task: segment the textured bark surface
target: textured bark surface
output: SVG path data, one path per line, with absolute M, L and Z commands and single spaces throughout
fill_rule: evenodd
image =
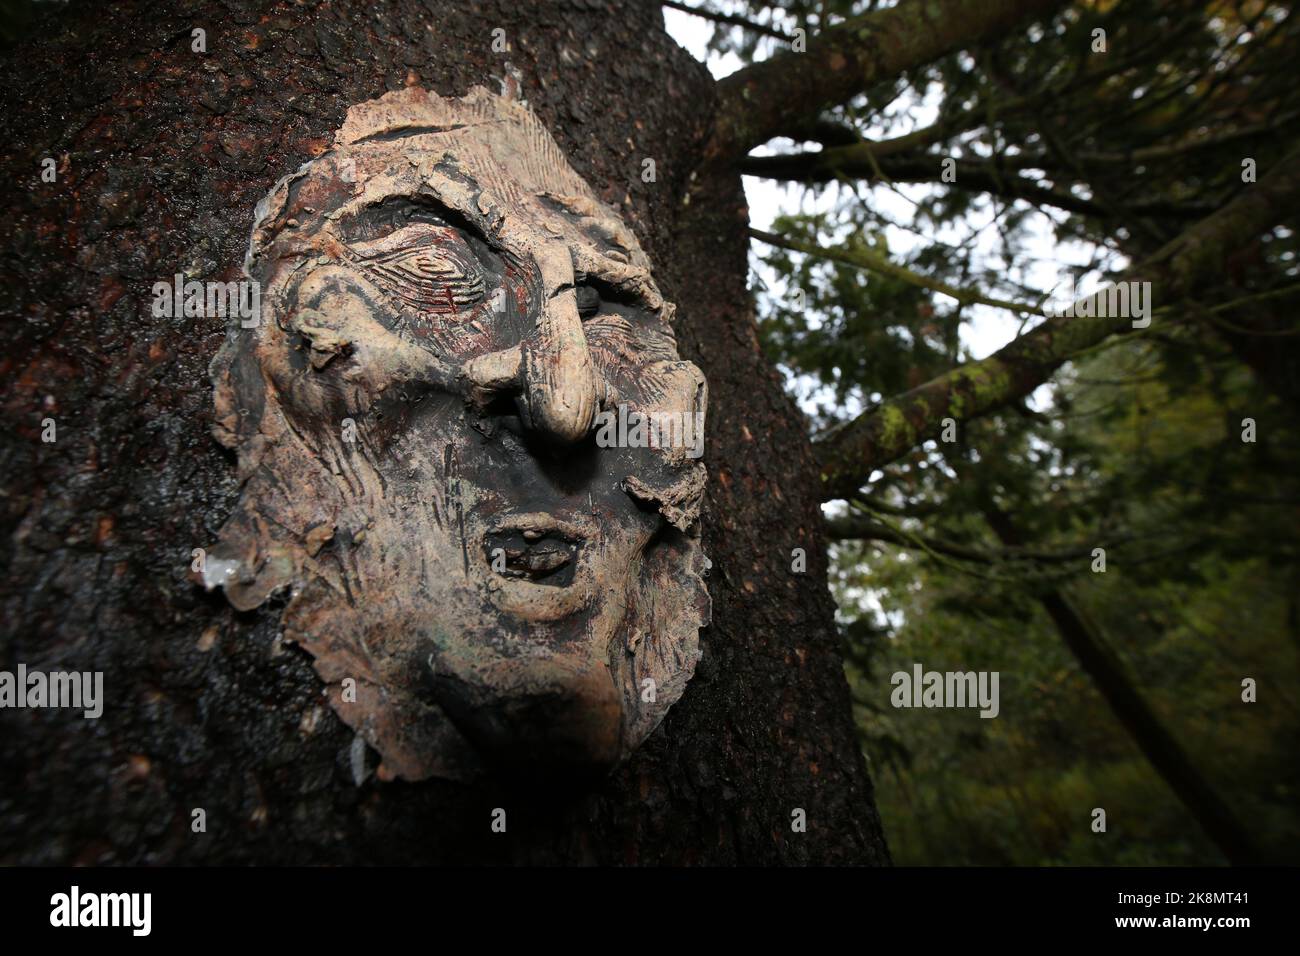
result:
M 9 100 L 0 116 L 8 216 L 0 306 L 10 329 L 0 366 L 4 410 L 1 667 L 104 671 L 106 706 L 97 722 L 65 710 L 0 710 L 0 862 L 540 862 L 676 863 L 885 862 L 884 843 L 852 725 L 827 586 L 813 464 L 802 421 L 759 352 L 746 288 L 746 218 L 738 176 L 716 172 L 690 179 L 710 127 L 716 96 L 707 72 L 664 34 L 657 5 L 629 2 L 611 16 L 600 3 L 250 2 L 77 4 L 49 9 L 24 46 L 5 54 L 0 79 Z M 704 655 L 683 699 L 633 758 L 598 786 L 570 791 L 375 781 L 375 754 L 354 751 L 352 732 L 329 710 L 306 653 L 283 642 L 277 606 L 239 614 L 188 581 L 191 549 L 210 543 L 236 503 L 234 461 L 213 439 L 209 364 L 225 336 L 221 320 L 152 317 L 150 287 L 178 272 L 203 280 L 237 280 L 257 202 L 277 179 L 325 150 L 350 105 L 414 83 L 449 96 L 507 75 L 508 60 L 527 99 L 575 168 L 636 233 L 678 314 L 679 349 L 710 381 L 709 487 L 703 515 L 715 622 L 700 635 Z M 791 574 L 791 548 L 807 549 L 809 572 Z M 58 160 L 58 182 L 41 182 L 42 158 Z M 192 28 L 206 29 L 207 54 L 191 51 Z M 507 809 L 507 833 L 490 830 L 494 807 Z M 190 832 L 193 809 L 206 811 L 207 833 Z M 793 809 L 807 811 L 807 833 L 791 832 Z M 57 422 L 57 443 L 41 442 L 43 419 Z M 642 159 L 655 159 L 657 182 L 642 182 Z M 493 29 L 500 27 L 511 49 L 492 52 Z

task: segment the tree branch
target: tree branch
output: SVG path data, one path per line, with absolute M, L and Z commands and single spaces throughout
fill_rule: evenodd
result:
M 1107 316 L 1050 318 L 983 360 L 967 363 L 916 388 L 888 400 L 861 415 L 814 446 L 821 467 L 824 500 L 852 496 L 869 473 L 938 434 L 946 417 L 961 421 L 976 418 L 1029 394 L 1071 357 L 1131 328 L 1131 317 Z M 1171 305 L 1220 272 L 1227 256 L 1300 208 L 1300 148 L 1292 148 L 1274 169 L 1224 207 L 1187 229 L 1144 263 L 1124 274 L 1120 281 L 1150 281 L 1153 297 Z
M 715 22 L 731 26 L 737 26 L 755 33 L 777 39 L 789 41 L 789 37 L 781 31 L 767 25 L 756 22 L 737 15 L 719 13 L 673 0 L 661 0 L 661 5 L 695 16 Z
M 892 544 L 914 550 L 921 550 L 962 560 L 988 564 L 1022 561 L 1059 564 L 1087 560 L 1098 545 L 1094 543 L 1057 551 L 1036 550 L 1022 547 L 997 549 L 984 549 L 920 534 L 910 535 L 868 516 L 854 516 L 826 519 L 827 534 L 835 540 L 853 540 L 876 541 Z
M 1017 312 L 1043 316 L 1044 312 L 1039 306 L 989 297 L 973 290 L 952 286 L 939 280 L 923 276 L 893 262 L 886 257 L 863 249 L 848 251 L 836 248 L 824 248 L 787 237 L 751 228 L 750 235 L 768 244 L 864 269 L 899 280 L 911 285 L 951 297 L 963 304 L 976 303 Z
M 769 139 L 807 122 L 807 118 L 914 67 L 922 66 L 1029 17 L 1063 5 L 1062 0 L 903 0 L 897 6 L 848 19 L 808 40 L 805 52 L 786 51 L 742 69 L 719 82 L 720 103 L 714 132 L 707 156 L 716 161 L 735 160 Z
M 925 155 L 914 157 L 891 156 L 893 139 L 878 144 L 864 143 L 812 151 L 746 158 L 737 165 L 743 174 L 808 183 L 825 183 L 846 177 L 869 182 L 883 178 L 899 182 L 942 182 L 942 157 Z M 1045 168 L 1041 156 L 1030 160 L 1018 156 L 996 161 L 965 158 L 956 160 L 954 186 L 992 194 L 1008 199 L 1019 199 L 1101 219 L 1109 217 L 1109 211 L 1102 205 L 1059 188 L 1047 187 L 1015 173 L 1018 168 Z M 1200 203 L 1153 201 L 1127 204 L 1124 210 L 1134 216 L 1197 218 L 1205 216 L 1212 208 Z

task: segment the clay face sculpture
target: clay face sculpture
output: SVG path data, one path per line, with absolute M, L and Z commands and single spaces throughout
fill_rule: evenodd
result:
M 278 183 L 258 207 L 245 271 L 261 284 L 262 319 L 254 329 L 234 328 L 213 364 L 218 439 L 238 452 L 241 500 L 208 553 L 201 579 L 243 610 L 284 594 L 283 636 L 309 651 L 336 713 L 381 755 L 380 778 L 470 778 L 488 770 L 573 774 L 608 769 L 642 742 L 681 695 L 698 659 L 697 632 L 710 615 L 697 528 L 705 475 L 699 456 L 706 387 L 699 369 L 677 357 L 670 304 L 661 299 L 637 240 L 574 172 L 530 109 L 477 88 L 460 100 L 409 88 L 351 108 L 331 150 Z M 679 424 L 598 442 L 601 424 L 618 414 Z

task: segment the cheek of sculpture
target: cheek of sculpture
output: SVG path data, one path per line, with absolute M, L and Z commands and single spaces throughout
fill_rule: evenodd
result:
M 584 779 L 623 760 L 660 722 L 695 670 L 698 629 L 709 619 L 697 520 L 705 475 L 696 450 L 660 443 L 600 444 L 594 439 L 595 412 L 617 407 L 702 421 L 706 392 L 698 369 L 677 357 L 663 304 L 633 238 L 564 163 L 530 112 L 477 90 L 465 101 L 443 100 L 417 90 L 390 94 L 349 114 L 337 152 L 281 183 L 261 209 L 251 258 L 267 281 L 262 327 L 228 343 L 216 362 L 219 437 L 238 451 L 243 492 L 202 579 L 245 609 L 285 592 L 284 636 L 310 653 L 336 712 L 381 756 L 380 777 L 466 779 L 487 771 Z M 388 130 L 449 130 L 404 141 Z

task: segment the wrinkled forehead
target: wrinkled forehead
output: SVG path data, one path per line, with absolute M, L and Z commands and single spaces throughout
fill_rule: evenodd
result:
M 352 108 L 330 151 L 280 182 L 258 209 L 249 258 L 274 260 L 307 249 L 328 253 L 330 243 L 347 234 L 349 224 L 385 208 L 400 216 L 403 207 L 421 208 L 442 216 L 450 226 L 467 230 L 515 258 L 543 264 L 542 272 L 563 284 L 566 271 L 602 282 L 656 310 L 663 303 L 650 275 L 649 262 L 632 233 L 572 169 L 544 127 L 526 107 L 476 89 L 464 99 L 445 99 L 418 89 L 404 90 Z

